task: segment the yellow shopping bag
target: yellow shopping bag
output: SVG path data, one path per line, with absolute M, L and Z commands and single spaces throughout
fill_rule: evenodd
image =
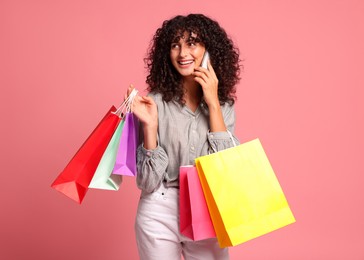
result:
M 284 194 L 261 144 L 258 138 L 249 142 L 212 154 L 196 158 L 196 165 L 203 190 L 220 247 L 234 246 L 265 234 L 295 222 L 295 219 L 290 209 Z

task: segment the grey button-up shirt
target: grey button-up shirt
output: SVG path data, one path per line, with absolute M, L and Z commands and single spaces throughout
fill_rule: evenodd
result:
M 152 192 L 159 187 L 163 181 L 167 187 L 178 187 L 179 167 L 183 165 L 194 165 L 195 158 L 201 156 L 206 155 L 215 151 L 219 151 L 234 146 L 233 142 L 228 132 L 209 132 L 209 113 L 208 108 L 201 104 L 194 113 L 186 106 L 181 105 L 176 101 L 164 102 L 160 94 L 149 94 L 154 100 L 158 109 L 158 146 L 152 150 L 148 150 L 143 147 L 143 143 L 138 147 L 137 154 L 137 184 L 140 189 L 148 192 Z M 234 107 L 226 103 L 221 107 L 225 124 L 228 129 L 233 135 L 235 143 L 239 144 L 238 139 L 234 136 L 235 118 L 235 114 Z

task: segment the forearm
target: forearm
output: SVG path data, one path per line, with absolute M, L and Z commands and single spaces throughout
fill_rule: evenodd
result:
M 210 132 L 208 135 L 208 141 L 213 151 L 220 151 L 234 146 L 239 144 L 239 140 L 237 138 L 234 134 L 235 124 L 235 114 L 234 107 L 226 104 L 221 107 L 220 115 L 222 115 L 223 125 L 224 128 L 219 128 L 215 126 L 221 126 L 221 121 L 219 121 L 219 112 L 211 112 L 212 110 L 209 108 L 211 115 L 210 116 L 210 121 L 215 120 L 213 123 L 214 126 L 210 126 Z M 227 131 L 229 130 L 233 137 L 233 139 Z
M 143 125 L 144 144 L 144 148 L 148 150 L 152 150 L 156 148 L 157 146 L 157 126 Z
M 209 111 L 210 119 L 209 117 L 210 125 L 210 131 L 213 132 L 222 132 L 226 131 L 226 127 L 223 116 L 220 104 L 217 103 L 217 104 L 209 106 Z

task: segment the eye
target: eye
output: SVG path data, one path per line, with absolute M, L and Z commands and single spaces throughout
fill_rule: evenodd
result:
M 179 44 L 175 43 L 172 43 L 171 45 L 171 49 L 178 49 L 179 48 Z

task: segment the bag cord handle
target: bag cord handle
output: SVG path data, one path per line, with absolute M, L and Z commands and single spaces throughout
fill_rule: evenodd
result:
M 138 90 L 135 89 L 135 87 L 129 95 L 117 109 L 114 113 L 113 111 L 114 114 L 120 116 L 118 117 L 123 118 L 125 115 L 126 114 L 122 112 L 130 113 L 131 111 L 131 106 L 134 100 L 138 93 Z
M 234 140 L 233 136 L 229 130 L 228 129 L 226 130 L 229 135 L 232 142 L 235 148 L 237 146 L 235 141 Z M 212 151 L 215 153 L 217 152 L 215 148 L 211 146 L 210 146 Z M 210 151 L 208 151 L 208 154 L 210 154 Z

